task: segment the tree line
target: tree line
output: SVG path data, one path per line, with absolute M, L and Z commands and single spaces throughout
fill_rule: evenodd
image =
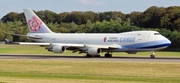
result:
M 171 40 L 172 44 L 169 48 L 179 48 L 180 46 L 180 8 L 179 6 L 161 7 L 152 6 L 143 12 L 132 12 L 129 14 L 125 14 L 119 11 L 98 12 L 89 11 L 85 11 L 85 12 L 81 11 L 63 12 L 58 14 L 52 11 L 47 10 L 43 11 L 34 11 L 47 25 L 51 30 L 55 32 L 68 33 L 117 33 L 129 31 L 144 30 L 154 30 L 158 31 L 169 39 Z M 10 12 L 8 14 L 1 18 L 0 23 L 0 40 L 3 40 L 4 38 L 15 39 L 17 40 L 17 37 L 12 37 L 11 34 L 27 34 L 28 32 L 27 24 L 23 13 Z M 21 37 L 22 38 L 18 38 L 19 41 L 30 41 L 25 38 Z

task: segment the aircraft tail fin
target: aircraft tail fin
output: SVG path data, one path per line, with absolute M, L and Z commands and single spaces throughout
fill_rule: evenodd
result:
M 30 31 L 30 33 L 52 33 L 52 32 L 44 23 L 31 9 L 24 9 L 24 12 L 25 16 L 28 26 L 28 27 Z

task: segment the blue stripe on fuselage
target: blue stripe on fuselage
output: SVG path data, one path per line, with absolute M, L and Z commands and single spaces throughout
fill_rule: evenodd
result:
M 159 41 L 155 41 L 149 42 L 141 43 L 129 45 L 125 45 L 124 47 L 126 47 L 128 49 L 146 49 L 157 48 L 166 47 L 170 45 L 172 43 L 168 40 L 157 40 Z
M 166 47 L 170 45 L 170 43 L 166 43 L 168 44 L 164 44 L 158 45 L 150 46 L 138 48 L 139 49 L 146 49 L 157 48 Z

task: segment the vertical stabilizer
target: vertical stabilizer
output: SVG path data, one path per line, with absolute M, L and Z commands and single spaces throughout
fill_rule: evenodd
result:
M 30 31 L 30 33 L 52 33 L 52 32 L 44 23 L 31 9 L 24 9 L 24 12 L 28 26 L 28 27 Z

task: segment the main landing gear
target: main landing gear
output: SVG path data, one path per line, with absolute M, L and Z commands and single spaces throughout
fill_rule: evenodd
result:
M 151 56 L 150 54 L 150 58 L 155 58 L 155 51 L 152 51 Z
M 112 53 L 111 55 L 108 51 L 104 56 L 107 57 L 112 57 Z
M 100 57 L 100 55 L 89 55 L 87 52 L 86 57 Z
M 112 57 L 112 53 L 108 52 L 105 54 L 104 53 L 104 57 Z M 87 52 L 86 57 L 100 57 L 100 55 L 89 55 Z

